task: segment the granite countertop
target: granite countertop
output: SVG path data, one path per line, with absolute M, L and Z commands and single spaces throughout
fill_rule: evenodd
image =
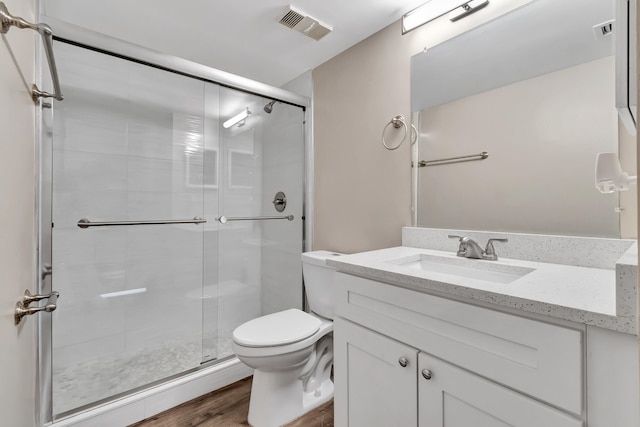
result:
M 635 243 L 611 268 L 597 268 L 519 259 L 501 258 L 497 261 L 475 260 L 457 257 L 454 252 L 423 248 L 403 246 L 337 257 L 327 260 L 327 264 L 342 272 L 368 278 L 422 292 L 432 292 L 497 305 L 637 335 L 637 246 Z M 422 258 L 428 260 L 434 256 L 441 263 L 466 267 L 478 267 L 487 271 L 520 271 L 523 276 L 508 279 L 509 284 L 408 267 L 407 261 L 416 261 Z

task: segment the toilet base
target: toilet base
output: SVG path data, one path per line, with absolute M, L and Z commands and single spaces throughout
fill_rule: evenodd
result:
M 303 381 L 299 378 L 301 371 L 297 369 L 290 372 L 266 372 L 255 370 L 254 374 L 249 408 L 248 421 L 252 427 L 279 427 L 298 418 L 306 413 L 327 402 L 333 397 L 334 389 L 333 381 L 328 378 L 323 381 L 314 390 L 304 391 Z

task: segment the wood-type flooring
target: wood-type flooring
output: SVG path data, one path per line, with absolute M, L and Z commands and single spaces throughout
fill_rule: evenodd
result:
M 130 426 L 131 427 L 248 427 L 247 417 L 251 385 L 251 378 L 246 378 L 223 388 L 197 398 Z M 286 427 L 333 427 L 333 400 L 332 400 L 288 424 Z

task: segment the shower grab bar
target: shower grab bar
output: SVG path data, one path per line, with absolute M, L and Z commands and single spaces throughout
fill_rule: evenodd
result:
M 32 98 L 35 103 L 40 97 L 49 98 L 54 98 L 59 101 L 63 101 L 63 96 L 61 90 L 56 66 L 53 51 L 53 36 L 51 28 L 47 25 L 42 23 L 34 24 L 28 22 L 20 17 L 16 17 L 10 14 L 4 2 L 0 2 L 0 22 L 1 24 L 0 33 L 6 34 L 12 25 L 24 29 L 31 29 L 38 32 L 41 36 L 45 50 L 45 52 L 49 66 L 52 81 L 54 88 L 54 94 L 39 90 L 36 84 L 32 84 Z
M 153 225 L 176 224 L 199 224 L 208 222 L 204 219 L 199 217 L 195 217 L 190 220 L 158 220 L 136 221 L 97 221 L 93 222 L 85 218 L 80 219 L 77 224 L 78 227 L 84 229 L 91 227 L 106 226 L 119 226 L 142 225 Z
M 246 217 L 231 217 L 221 216 L 215 219 L 222 224 L 225 224 L 230 221 L 238 221 L 261 220 L 276 220 L 285 219 L 291 221 L 295 220 L 293 215 L 286 216 L 268 216 Z
M 430 160 L 427 161 L 423 160 L 418 163 L 418 167 L 424 167 L 455 163 L 473 161 L 479 160 L 483 160 L 489 157 L 489 152 L 482 152 L 478 154 L 462 156 L 446 158 Z

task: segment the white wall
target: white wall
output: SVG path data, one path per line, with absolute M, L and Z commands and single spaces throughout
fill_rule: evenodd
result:
M 36 108 L 30 98 L 30 86 L 35 80 L 34 64 L 35 58 L 36 32 L 12 28 L 0 43 L 0 125 L 2 136 L 0 143 L 0 221 L 0 302 L 0 406 L 1 424 L 14 427 L 30 427 L 35 425 L 35 317 L 27 317 L 18 328 L 13 325 L 13 312 L 15 303 L 23 295 L 25 288 L 35 292 L 35 269 L 34 265 L 35 245 L 35 145 L 34 116 Z M 6 0 L 6 5 L 10 13 L 34 21 L 36 3 L 31 0 Z

